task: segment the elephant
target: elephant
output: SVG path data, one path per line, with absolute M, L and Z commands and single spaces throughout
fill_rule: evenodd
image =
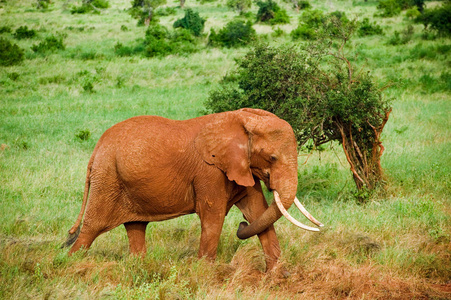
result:
M 296 220 L 286 211 L 294 202 L 308 219 L 321 228 L 322 224 L 307 212 L 296 197 L 298 179 L 297 144 L 292 128 L 287 122 L 264 110 L 245 108 L 239 110 L 212 114 L 186 120 L 172 120 L 157 116 L 136 116 L 121 122 L 106 130 L 97 143 L 88 164 L 84 193 L 81 210 L 75 223 L 70 230 L 66 246 L 72 245 L 69 255 L 82 248 L 87 250 L 99 235 L 120 225 L 124 224 L 129 241 L 130 254 L 146 255 L 145 233 L 147 224 L 154 221 L 161 221 L 196 212 L 200 219 L 201 232 L 198 256 L 212 260 L 216 258 L 218 245 L 225 217 L 233 205 L 237 206 L 247 222 L 240 222 L 237 233 L 238 238 L 245 239 L 257 235 L 262 246 L 266 262 L 266 271 L 272 270 L 277 265 L 281 252 L 273 224 L 283 215 L 296 225 L 307 230 L 319 231 L 318 227 L 310 227 Z M 268 205 L 262 190 L 262 181 L 274 195 L 274 202 Z

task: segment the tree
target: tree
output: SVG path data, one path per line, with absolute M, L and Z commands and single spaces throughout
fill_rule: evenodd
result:
M 195 12 L 191 9 L 187 9 L 185 12 L 185 16 L 182 18 L 175 21 L 173 25 L 174 28 L 182 28 L 186 29 L 190 31 L 196 36 L 200 36 L 203 30 L 204 26 L 206 20 L 201 17 L 200 16 L 198 12 Z
M 246 107 L 259 108 L 273 112 L 290 123 L 295 131 L 300 147 L 314 148 L 331 141 L 336 141 L 341 144 L 357 187 L 359 191 L 372 190 L 382 182 L 383 172 L 380 162 L 380 158 L 384 150 L 381 141 L 381 134 L 391 111 L 388 101 L 383 99 L 380 91 L 369 72 L 356 72 L 343 50 L 350 36 L 350 29 L 340 28 L 334 36 L 334 41 L 327 37 L 304 45 L 277 48 L 261 44 L 256 46 L 242 58 L 237 61 L 238 69 L 223 78 L 219 89 L 212 91 L 205 104 L 208 110 L 218 112 Z
M 132 2 L 132 6 L 129 11 L 130 15 L 135 18 L 138 19 L 138 25 L 146 25 L 148 26 L 152 20 L 154 15 L 154 11 L 157 7 L 166 3 L 166 0 L 133 0 Z

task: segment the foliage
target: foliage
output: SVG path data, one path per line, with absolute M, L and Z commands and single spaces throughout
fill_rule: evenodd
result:
M 279 6 L 276 2 L 272 0 L 268 0 L 264 1 L 260 0 L 256 2 L 256 3 L 259 8 L 256 18 L 260 22 L 270 23 L 271 25 L 278 24 L 285 24 L 290 22 L 289 17 L 286 11 Z
M 42 54 L 50 52 L 54 52 L 58 50 L 65 50 L 65 46 L 63 42 L 63 38 L 62 37 L 58 37 L 51 35 L 53 36 L 46 37 L 44 41 L 43 41 L 38 44 L 33 45 L 31 48 L 35 53 L 40 53 Z
M 18 45 L 14 44 L 12 44 L 9 40 L 2 38 L 0 38 L 0 65 L 3 66 L 10 66 L 15 65 L 21 63 L 24 59 L 24 52 Z
M 356 25 L 355 21 L 351 21 L 347 18 L 345 13 L 340 11 L 332 12 L 326 15 L 322 11 L 318 10 L 307 10 L 300 16 L 299 20 L 299 24 L 297 28 L 293 30 L 290 34 L 293 40 L 300 39 L 309 40 L 313 40 L 317 39 L 326 34 L 333 36 L 341 35 L 340 31 L 345 30 L 347 28 L 355 27 Z
M 36 37 L 36 31 L 33 29 L 28 29 L 28 26 L 19 26 L 21 27 L 17 28 L 14 34 L 14 37 L 17 39 L 28 39 Z
M 210 111 L 217 112 L 246 107 L 261 108 L 272 112 L 288 121 L 294 129 L 297 139 L 301 146 L 312 140 L 315 147 L 330 141 L 337 141 L 341 143 L 351 167 L 355 181 L 359 190 L 365 188 L 373 190 L 381 178 L 380 156 L 382 152 L 380 141 L 380 134 L 387 120 L 390 109 L 387 101 L 382 99 L 381 94 L 369 72 L 355 75 L 349 61 L 342 52 L 349 35 L 346 35 L 339 50 L 334 50 L 326 40 L 298 47 L 286 47 L 276 48 L 265 45 L 258 45 L 238 61 L 238 68 L 234 73 L 224 76 L 220 89 L 213 91 L 205 104 Z
M 11 27 L 9 26 L 1 26 L 0 29 L 0 34 L 7 33 L 11 33 L 12 31 Z
M 242 13 L 248 10 L 252 5 L 252 1 L 250 0 L 227 0 L 227 4 L 226 2 L 227 7 L 228 7 L 235 10 L 241 14 Z
M 166 0 L 132 0 L 132 7 L 129 9 L 129 13 L 133 18 L 138 19 L 138 26 L 149 25 L 153 21 L 157 21 L 154 18 L 154 11 L 157 7 L 166 3 Z
M 206 20 L 201 17 L 200 16 L 198 12 L 195 12 L 191 9 L 187 9 L 183 18 L 176 20 L 173 25 L 174 28 L 182 28 L 186 29 L 190 31 L 196 36 L 200 36 L 204 28 L 204 25 Z
M 224 46 L 229 48 L 243 46 L 248 44 L 256 38 L 256 31 L 254 30 L 250 21 L 245 22 L 240 20 L 236 20 L 228 23 L 217 33 L 212 28 L 209 37 L 209 44 L 216 46 Z
M 361 36 L 384 35 L 383 30 L 380 25 L 376 24 L 376 22 L 373 22 L 373 24 L 370 23 L 369 18 L 364 18 L 360 25 L 358 29 L 358 35 Z
M 39 9 L 47 9 L 49 4 L 51 3 L 51 0 L 37 0 L 36 3 L 36 7 Z
M 408 43 L 412 38 L 414 31 L 414 29 L 412 25 L 409 25 L 406 29 L 401 32 L 395 31 L 394 34 L 387 42 L 388 45 L 403 45 Z
M 192 53 L 197 51 L 196 40 L 187 29 L 183 29 L 176 30 L 172 33 L 165 27 L 158 24 L 150 26 L 146 32 L 146 36 L 144 44 L 145 48 L 145 55 L 149 57 L 160 56 L 166 56 L 170 54 L 185 54 Z
M 81 6 L 77 7 L 76 6 L 72 7 L 71 12 L 73 14 L 98 13 L 96 14 L 100 13 L 100 9 L 105 9 L 109 7 L 109 2 L 106 0 L 83 0 Z
M 424 10 L 423 14 L 417 17 L 415 21 L 418 23 L 422 23 L 425 27 L 425 30 L 429 28 L 434 31 L 441 35 L 451 35 L 451 1 L 446 1 L 439 7 Z
M 380 0 L 377 9 L 381 10 L 379 16 L 384 17 L 391 17 L 399 15 L 401 13 L 402 7 L 401 1 L 395 0 Z

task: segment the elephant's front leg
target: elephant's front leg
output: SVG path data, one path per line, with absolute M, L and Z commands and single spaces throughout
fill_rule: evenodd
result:
M 247 187 L 247 195 L 235 204 L 241 211 L 247 221 L 251 223 L 261 215 L 265 211 L 268 206 L 264 197 L 260 183 L 257 179 L 256 181 L 256 185 L 252 187 Z M 276 266 L 281 253 L 280 247 L 273 224 L 264 231 L 257 235 L 262 246 L 265 255 L 266 265 L 266 271 L 270 271 Z
M 198 254 L 199 258 L 205 257 L 211 260 L 215 260 L 217 253 L 217 248 L 219 243 L 220 237 L 226 213 L 226 200 L 221 201 L 221 200 L 214 201 L 208 198 L 198 202 L 198 210 L 197 212 L 200 218 L 201 224 L 201 234 L 199 250 Z

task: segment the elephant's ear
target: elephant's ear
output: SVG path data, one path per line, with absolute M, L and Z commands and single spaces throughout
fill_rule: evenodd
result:
M 243 121 L 232 113 L 223 113 L 218 115 L 216 119 L 204 127 L 195 139 L 195 147 L 205 162 L 215 166 L 225 172 L 229 180 L 234 181 L 238 184 L 244 186 L 253 186 L 255 183 L 250 169 L 249 140 L 249 136 L 244 126 Z

